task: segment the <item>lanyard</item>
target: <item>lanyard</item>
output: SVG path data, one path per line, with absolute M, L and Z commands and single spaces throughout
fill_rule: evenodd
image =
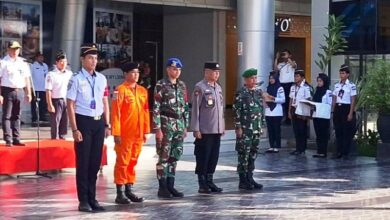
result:
M 298 92 L 299 92 L 300 86 L 297 86 L 299 87 L 295 87 L 297 88 L 295 92 L 295 100 L 296 100 Z
M 94 98 L 94 90 L 95 82 L 95 78 L 92 74 L 91 78 L 92 76 L 92 83 L 87 76 L 83 75 L 86 79 L 87 80 L 89 85 L 90 85 L 92 92 L 92 98 Z

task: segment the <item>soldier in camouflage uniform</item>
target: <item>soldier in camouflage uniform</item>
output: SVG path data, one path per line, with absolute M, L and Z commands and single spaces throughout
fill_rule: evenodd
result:
M 178 192 L 174 187 L 175 173 L 177 162 L 180 158 L 183 152 L 183 140 L 187 134 L 187 129 L 189 121 L 189 117 L 187 91 L 185 83 L 178 79 L 181 72 L 182 64 L 180 60 L 176 58 L 169 58 L 166 69 L 168 77 L 158 81 L 155 88 L 154 97 L 153 117 L 154 127 L 156 130 L 156 149 L 158 157 L 158 161 L 156 167 L 159 184 L 158 196 L 163 198 L 178 197 L 182 197 L 184 196 L 182 192 Z
M 262 189 L 262 185 L 254 181 L 253 176 L 253 172 L 255 168 L 255 161 L 257 154 L 260 141 L 263 110 L 262 91 L 256 88 L 257 80 L 257 69 L 247 69 L 242 75 L 245 81 L 245 86 L 243 87 L 237 92 L 233 108 L 235 118 L 236 138 L 237 136 L 236 145 L 236 150 L 238 153 L 238 162 L 237 171 L 239 175 L 239 189 L 251 190 L 254 189 Z

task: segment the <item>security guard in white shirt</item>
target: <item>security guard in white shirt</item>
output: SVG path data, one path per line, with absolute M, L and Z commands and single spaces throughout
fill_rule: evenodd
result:
M 80 56 L 81 56 L 82 69 L 72 77 L 68 84 L 67 93 L 67 107 L 68 115 L 75 143 L 76 161 L 76 179 L 79 204 L 78 210 L 83 212 L 102 211 L 106 210 L 96 201 L 96 184 L 97 176 L 101 163 L 104 138 L 109 135 L 109 113 L 107 81 L 105 76 L 95 71 L 98 60 L 98 50 L 96 44 L 85 44 L 81 46 Z
M 73 75 L 71 71 L 66 69 L 67 65 L 67 59 L 66 55 L 64 51 L 61 50 L 57 52 L 55 60 L 56 62 L 55 69 L 49 72 L 46 77 L 45 81 L 46 97 L 48 111 L 50 114 L 51 138 L 56 140 L 57 136 L 61 139 L 66 139 L 64 137 L 67 133 L 68 124 L 68 120 L 66 108 L 66 102 L 67 86 L 70 79 Z
M 25 99 L 28 103 L 31 101 L 30 76 L 30 70 L 29 65 L 25 62 L 23 58 L 19 57 L 21 46 L 17 41 L 12 41 L 8 43 L 8 54 L 0 63 L 1 92 L 0 99 L 0 104 L 3 104 L 2 113 L 2 121 L 3 137 L 6 144 L 9 147 L 13 145 L 18 146 L 24 146 L 26 145 L 20 142 L 20 122 L 21 110 L 20 106 L 22 101 L 18 95 L 18 90 L 24 89 L 25 95 Z
M 290 97 L 288 117 L 292 120 L 292 122 L 296 143 L 296 150 L 289 154 L 295 155 L 299 155 L 304 154 L 307 147 L 307 121 L 308 117 L 303 115 L 296 114 L 296 108 L 299 101 L 311 99 L 311 87 L 305 80 L 304 70 L 296 70 L 294 75 L 295 81 L 295 85 L 292 86 L 290 92 Z
M 333 111 L 333 121 L 336 135 L 337 153 L 334 157 L 336 159 L 342 158 L 345 159 L 349 159 L 350 146 L 354 135 L 356 131 L 356 121 L 355 108 L 357 92 L 356 85 L 349 81 L 350 70 L 347 64 L 342 64 L 339 71 L 340 77 L 340 82 L 336 84 L 333 93 L 333 103 L 332 107 Z
M 44 57 L 42 53 L 38 52 L 35 57 L 35 61 L 31 66 L 31 74 L 32 82 L 34 86 L 34 90 L 35 94 L 33 94 L 33 98 L 31 102 L 31 107 L 32 121 L 33 123 L 37 122 L 37 114 L 36 110 L 37 110 L 36 106 L 37 98 L 39 98 L 38 107 L 39 113 L 39 117 L 41 121 L 45 121 L 47 120 L 46 116 L 47 110 L 46 96 L 45 91 L 45 78 L 48 72 L 48 67 L 46 63 L 44 63 Z

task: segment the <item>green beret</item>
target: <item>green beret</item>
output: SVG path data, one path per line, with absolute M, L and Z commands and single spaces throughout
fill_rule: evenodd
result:
M 242 77 L 247 78 L 257 75 L 257 69 L 251 68 L 246 70 L 245 70 L 243 74 L 242 73 Z

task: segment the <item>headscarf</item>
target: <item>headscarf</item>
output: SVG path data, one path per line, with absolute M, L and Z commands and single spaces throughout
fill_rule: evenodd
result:
M 274 72 L 270 72 L 269 78 L 271 78 L 275 79 L 275 83 L 273 84 L 269 83 L 268 87 L 267 88 L 267 92 L 268 94 L 274 96 L 272 97 L 277 97 L 277 94 L 278 90 L 281 86 L 279 79 L 278 74 Z M 266 102 L 271 111 L 276 107 L 276 103 L 274 102 Z
M 322 102 L 322 98 L 326 93 L 326 92 L 329 88 L 329 83 L 330 85 L 329 78 L 326 74 L 322 73 L 320 73 L 317 78 L 321 79 L 324 83 L 322 87 L 317 86 L 313 97 L 313 101 L 321 103 Z

